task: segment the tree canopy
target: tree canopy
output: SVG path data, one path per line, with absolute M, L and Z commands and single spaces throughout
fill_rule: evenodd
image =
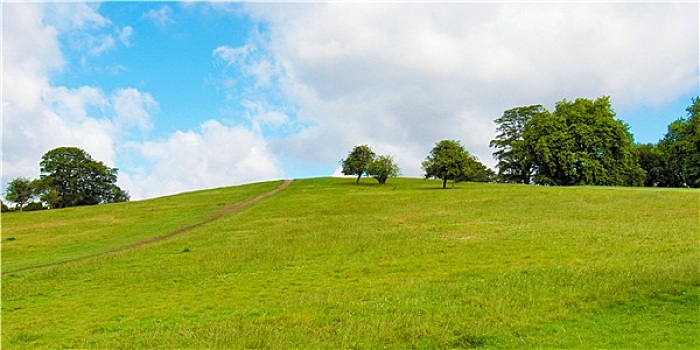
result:
M 693 98 L 692 104 L 686 110 L 688 114 L 686 118 L 680 118 L 671 123 L 665 136 L 658 144 L 659 151 L 664 162 L 666 173 L 664 185 L 679 187 L 685 186 L 697 188 L 700 187 L 700 98 Z
M 129 197 L 127 193 L 116 185 L 118 169 L 106 166 L 103 162 L 95 160 L 82 149 L 74 147 L 60 147 L 49 151 L 42 158 L 41 165 L 41 183 L 42 200 L 46 201 L 51 208 L 57 208 L 115 202 L 127 201 Z
M 481 163 L 464 148 L 459 141 L 453 140 L 442 140 L 436 144 L 427 157 L 425 161 L 422 162 L 422 166 L 425 171 L 425 178 L 435 178 L 443 180 L 443 189 L 446 188 L 447 180 L 452 180 L 452 189 L 457 181 L 487 181 L 491 176 L 486 167 Z
M 368 174 L 373 177 L 381 184 L 385 184 L 388 178 L 398 176 L 400 172 L 400 169 L 391 156 L 385 155 L 378 155 L 370 164 L 367 170 Z
M 505 111 L 503 115 L 494 121 L 498 124 L 496 138 L 490 142 L 490 146 L 497 149 L 493 154 L 498 161 L 497 167 L 499 180 L 503 182 L 530 183 L 533 169 L 532 159 L 528 153 L 527 146 L 524 139 L 524 135 L 525 129 L 533 116 L 550 113 L 543 106 L 539 105 L 531 105 L 533 106 L 518 107 Z
M 20 211 L 22 211 L 24 206 L 29 200 L 35 196 L 35 192 L 34 187 L 31 180 L 27 178 L 23 177 L 18 177 L 9 182 L 6 191 L 6 199 L 17 204 L 19 207 Z
M 580 98 L 573 101 L 563 100 L 557 103 L 555 111 L 551 113 L 540 106 L 521 107 L 507 111 L 502 118 L 496 120 L 504 132 L 492 141 L 492 146 L 502 148 L 494 154 L 499 159 L 505 157 L 505 161 L 498 163 L 505 165 L 505 169 L 499 168 L 499 173 L 508 175 L 515 174 L 523 182 L 532 175 L 533 181 L 538 184 L 553 185 L 642 185 L 644 178 L 644 172 L 638 164 L 632 137 L 624 123 L 616 119 L 608 97 L 603 97 L 593 101 L 588 99 Z M 522 130 L 522 139 L 517 138 Z
M 345 175 L 357 175 L 356 183 L 359 183 L 361 176 L 366 173 L 369 167 L 376 155 L 368 145 L 361 145 L 359 146 L 355 146 L 346 159 L 341 160 L 342 168 L 342 173 Z

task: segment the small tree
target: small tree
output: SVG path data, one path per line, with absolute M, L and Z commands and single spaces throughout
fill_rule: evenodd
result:
M 473 160 L 469 154 L 459 142 L 455 140 L 442 140 L 436 144 L 424 162 L 422 162 L 422 166 L 426 173 L 424 178 L 437 178 L 443 180 L 443 189 L 445 189 L 447 180 L 452 180 L 452 188 L 454 188 L 456 182 L 471 176 L 469 164 L 470 160 Z
M 366 173 L 370 165 L 376 156 L 376 154 L 366 145 L 361 145 L 359 146 L 355 146 L 353 150 L 349 154 L 347 158 L 342 160 L 341 163 L 343 168 L 341 172 L 345 175 L 357 175 L 356 183 L 359 183 L 361 176 Z
M 6 199 L 10 201 L 18 204 L 20 211 L 23 211 L 23 208 L 26 203 L 35 196 L 35 191 L 31 181 L 27 178 L 23 177 L 19 177 L 14 179 L 8 183 Z
M 390 177 L 394 177 L 399 175 L 400 169 L 391 156 L 385 155 L 380 155 L 375 159 L 371 162 L 367 170 L 367 173 L 375 178 L 381 184 L 385 184 L 389 176 Z

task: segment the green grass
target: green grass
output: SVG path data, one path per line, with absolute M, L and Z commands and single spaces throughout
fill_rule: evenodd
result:
M 39 269 L 11 272 L 19 268 L 88 256 L 203 221 L 228 204 L 266 192 L 281 184 L 276 182 L 197 192 L 147 201 L 95 207 L 2 215 L 2 348 L 436 348 L 594 348 L 700 348 L 700 192 L 692 190 L 584 187 L 565 188 L 463 183 L 454 190 L 440 190 L 440 182 L 393 178 L 383 187 L 367 179 L 357 186 L 352 179 L 324 179 L 295 180 L 288 188 L 241 211 L 166 240 L 132 249 Z

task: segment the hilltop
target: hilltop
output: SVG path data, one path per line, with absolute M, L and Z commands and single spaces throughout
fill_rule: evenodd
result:
M 293 181 L 288 187 L 244 206 L 240 204 L 281 187 L 281 181 L 199 191 L 142 201 L 2 215 L 2 284 L 3 348 L 51 347 L 96 348 L 233 348 L 520 347 L 616 347 L 695 348 L 700 346 L 699 319 L 700 293 L 699 190 L 604 187 L 551 187 L 463 182 L 453 190 L 442 190 L 440 181 L 392 179 L 384 186 L 366 180 L 356 186 L 353 179 L 322 178 Z

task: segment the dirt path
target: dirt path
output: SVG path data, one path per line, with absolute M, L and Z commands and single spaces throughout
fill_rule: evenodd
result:
M 203 225 L 217 220 L 227 215 L 234 213 L 243 209 L 260 200 L 275 194 L 289 186 L 293 180 L 285 180 L 284 183 L 275 189 L 255 197 L 244 200 L 244 201 L 229 205 L 223 208 L 217 213 L 211 217 L 203 221 L 187 226 L 181 228 L 160 236 L 149 238 L 132 244 L 107 251 L 77 258 L 41 265 L 25 267 L 9 271 L 3 271 L 2 274 L 13 273 L 30 270 L 59 265 L 100 256 L 112 253 L 134 249 L 141 246 L 160 241 L 187 232 Z

